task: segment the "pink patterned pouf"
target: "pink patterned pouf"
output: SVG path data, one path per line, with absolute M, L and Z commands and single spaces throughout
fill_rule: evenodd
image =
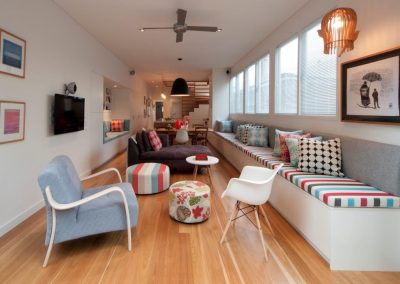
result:
M 190 181 L 182 181 L 172 184 L 169 189 L 169 213 L 172 218 L 183 223 L 197 223 L 202 222 L 208 219 L 210 215 L 211 204 L 210 203 L 210 190 L 209 186 L 201 182 L 188 180 Z

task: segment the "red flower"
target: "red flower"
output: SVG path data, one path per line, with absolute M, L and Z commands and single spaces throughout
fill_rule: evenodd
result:
M 196 219 L 201 216 L 201 214 L 203 210 L 203 208 L 198 206 L 196 208 L 192 209 L 192 212 L 195 219 Z

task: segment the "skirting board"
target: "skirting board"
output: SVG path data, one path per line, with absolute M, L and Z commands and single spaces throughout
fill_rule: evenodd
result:
M 384 208 L 336 208 L 328 206 L 302 190 L 281 176 L 276 176 L 273 188 L 269 202 L 305 239 L 323 258 L 329 262 L 331 270 L 376 271 L 400 271 L 400 210 Z M 210 133 L 208 137 L 209 142 L 233 165 L 240 171 L 246 165 L 263 166 L 254 159 L 244 153 L 215 133 Z
M 24 221 L 35 213 L 39 210 L 44 207 L 44 202 L 45 201 L 41 200 L 31 207 L 21 213 L 12 219 L 12 220 L 0 227 L 0 237 L 1 237 L 18 225 Z

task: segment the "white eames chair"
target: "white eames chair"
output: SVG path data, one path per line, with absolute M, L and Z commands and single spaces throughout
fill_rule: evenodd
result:
M 245 216 L 250 220 L 252 224 L 256 226 L 259 232 L 263 248 L 265 259 L 268 260 L 267 251 L 259 219 L 259 210 L 260 210 L 273 236 L 274 234 L 271 225 L 264 210 L 261 205 L 268 201 L 272 188 L 273 181 L 277 173 L 284 164 L 279 164 L 272 170 L 263 167 L 245 166 L 242 171 L 239 178 L 233 178 L 230 180 L 226 189 L 223 193 L 221 197 L 229 196 L 238 201 L 237 202 L 224 231 L 220 243 L 222 244 L 225 238 L 231 224 L 238 218 Z M 256 224 L 254 224 L 246 215 L 254 211 L 255 212 Z M 240 207 L 241 202 L 248 205 L 244 207 Z M 243 212 L 241 216 L 237 217 L 239 211 Z M 247 208 L 251 208 L 250 210 L 246 211 Z

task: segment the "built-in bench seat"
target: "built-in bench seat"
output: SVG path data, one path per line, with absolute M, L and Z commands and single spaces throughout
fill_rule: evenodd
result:
M 318 252 L 329 263 L 331 270 L 380 271 L 400 271 L 400 201 L 399 196 L 400 174 L 400 147 L 396 146 L 346 137 L 340 137 L 342 144 L 342 164 L 344 173 L 352 178 L 343 178 L 302 172 L 286 163 L 275 179 L 269 202 Z M 214 131 L 208 134 L 208 142 L 212 145 L 240 172 L 245 165 L 273 167 L 281 162 L 278 157 L 272 156 L 272 148 L 255 147 L 242 144 L 233 133 L 222 133 Z M 273 147 L 275 132 L 275 127 L 269 125 L 269 145 Z M 321 135 L 326 139 L 331 139 L 333 135 L 325 134 L 315 134 Z
M 336 207 L 371 207 L 394 208 L 400 208 L 400 198 L 359 181 L 346 177 L 339 177 L 303 172 L 295 168 L 290 166 L 290 163 L 284 163 L 278 174 L 324 203 L 329 206 Z M 234 133 L 229 133 L 215 132 L 215 133 L 258 162 L 271 169 L 283 162 L 277 157 L 272 155 L 273 149 L 271 148 L 248 146 L 242 143 L 236 138 Z

